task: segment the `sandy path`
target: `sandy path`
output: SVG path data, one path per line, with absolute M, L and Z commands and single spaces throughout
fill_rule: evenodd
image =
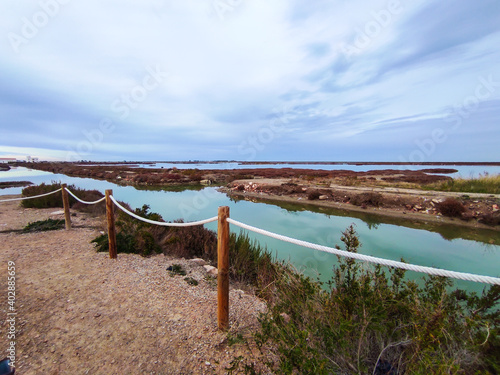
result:
M 184 260 L 168 259 L 162 255 L 144 259 L 136 255 L 119 254 L 118 260 L 110 260 L 105 253 L 96 253 L 89 242 L 98 235 L 99 219 L 90 218 L 80 212 L 72 219 L 76 227 L 69 232 L 64 230 L 25 234 L 11 231 L 21 229 L 29 222 L 47 218 L 54 209 L 38 210 L 20 208 L 18 203 L 0 203 L 0 348 L 4 354 L 8 346 L 7 333 L 9 327 L 7 321 L 7 261 L 15 261 L 16 275 L 16 374 L 221 374 L 233 358 L 238 355 L 251 356 L 250 349 L 241 344 L 231 346 L 227 344 L 227 334 L 217 331 L 216 314 L 216 288 L 214 280 L 207 279 L 202 268 Z M 238 290 L 230 290 L 230 321 L 232 334 L 248 332 L 255 328 L 257 312 L 265 310 L 265 304 L 255 297 Z M 170 277 L 165 267 L 173 263 L 181 263 L 188 269 L 189 275 L 200 282 L 197 286 L 188 285 L 181 276 Z

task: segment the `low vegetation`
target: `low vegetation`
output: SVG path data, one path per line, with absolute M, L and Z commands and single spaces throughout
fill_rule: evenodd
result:
M 20 204 L 25 208 L 50 208 L 63 207 L 62 194 L 60 192 L 38 198 L 23 200 Z M 49 184 L 43 183 L 39 185 L 29 186 L 22 190 L 22 196 L 27 197 L 49 193 L 61 188 L 61 183 L 53 181 Z M 97 215 L 105 213 L 105 204 L 88 205 L 80 203 L 69 194 L 69 198 L 70 208 Z M 72 191 L 76 196 L 85 201 L 92 202 L 104 197 L 102 193 L 96 190 L 89 190 L 81 189 L 73 185 L 71 185 L 67 188 Z
M 466 179 L 460 178 L 445 181 L 424 186 L 425 189 L 432 190 L 455 192 L 496 194 L 500 194 L 500 175 L 493 175 L 491 176 L 486 174 L 477 178 Z
M 369 206 L 378 207 L 383 205 L 383 201 L 384 199 L 382 195 L 382 194 L 374 192 L 364 192 L 366 193 L 356 194 L 358 195 L 353 195 L 350 200 L 351 204 L 364 207 Z
M 52 219 L 48 219 L 34 222 L 29 224 L 23 228 L 23 232 L 27 233 L 28 232 L 35 232 L 44 231 L 57 230 L 65 228 L 65 222 L 64 220 Z
M 275 374 L 496 374 L 500 369 L 498 361 L 500 350 L 499 326 L 500 316 L 498 305 L 500 298 L 500 286 L 494 286 L 484 292 L 482 296 L 460 290 L 450 291 L 451 280 L 439 277 L 426 277 L 422 286 L 404 278 L 405 271 L 390 268 L 388 273 L 380 266 L 367 266 L 350 259 L 339 258 L 339 266 L 334 268 L 332 280 L 326 286 L 305 276 L 282 264 L 278 266 L 268 313 L 260 316 L 261 329 L 246 340 L 255 342 L 267 359 L 267 366 Z M 260 373 L 251 360 L 240 357 L 234 359 L 230 373 L 243 372 L 249 374 Z M 344 233 L 341 239 L 348 251 L 357 252 L 361 245 L 352 225 Z
M 22 186 L 32 185 L 32 182 L 28 181 L 6 181 L 4 182 L 0 182 L 0 189 L 16 187 L 24 187 Z
M 188 258 L 200 257 L 213 264 L 217 263 L 217 238 L 216 233 L 201 226 L 181 227 L 171 227 L 152 225 L 133 218 L 120 210 L 116 212 L 116 224 L 117 230 L 116 239 L 118 252 L 127 253 L 135 253 L 145 256 L 162 253 L 166 255 Z M 229 276 L 234 281 L 255 285 L 260 290 L 265 293 L 264 289 L 273 279 L 275 271 L 271 255 L 256 242 L 252 242 L 247 235 L 231 233 L 230 238 L 230 263 Z M 151 213 L 148 204 L 139 209 L 135 209 L 135 213 L 140 216 L 151 220 L 163 222 L 163 218 L 157 213 Z M 108 252 L 108 234 L 103 234 L 91 241 L 96 244 L 97 251 Z M 120 203 L 130 210 L 134 211 L 125 203 Z
M 258 359 L 239 357 L 234 359 L 228 373 L 258 374 L 266 365 L 266 373 L 270 371 L 276 374 L 494 374 L 500 373 L 500 327 L 500 286 L 487 287 L 481 295 L 451 289 L 452 281 L 441 277 L 425 277 L 420 284 L 405 277 L 405 271 L 369 265 L 349 259 L 339 258 L 339 263 L 332 271 L 332 279 L 326 284 L 305 276 L 286 263 L 275 261 L 267 250 L 244 234 L 232 233 L 230 237 L 230 279 L 252 285 L 268 304 L 268 312 L 259 317 L 260 326 L 252 333 L 238 335 L 238 341 L 261 349 Z M 201 257 L 211 263 L 216 264 L 216 234 L 202 227 L 167 227 L 151 225 L 132 218 L 120 211 L 116 211 L 118 251 L 136 253 L 146 256 L 157 253 L 181 256 L 186 258 Z M 354 227 L 350 225 L 340 238 L 348 252 L 357 252 L 361 246 Z M 157 221 L 163 221 L 161 215 L 150 212 L 148 205 L 134 211 L 139 215 Z M 108 251 L 108 239 L 106 233 L 93 241 L 99 251 Z M 184 276 L 173 264 L 171 272 Z M 185 278 L 186 283 L 194 284 L 192 280 Z
M 466 210 L 465 206 L 459 201 L 457 199 L 453 198 L 448 198 L 441 202 L 436 204 L 436 207 L 438 211 L 439 212 L 443 215 L 449 217 L 461 217 L 462 215 Z

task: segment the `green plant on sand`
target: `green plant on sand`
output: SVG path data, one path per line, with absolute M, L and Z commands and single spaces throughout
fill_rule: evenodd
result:
M 23 228 L 23 232 L 35 232 L 44 231 L 57 230 L 65 228 L 65 222 L 64 220 L 52 219 L 48 219 L 34 222 L 30 223 Z
M 427 277 L 421 287 L 413 281 L 404 279 L 405 271 L 391 268 L 386 273 L 381 266 L 367 266 L 351 259 L 342 258 L 333 272 L 333 276 L 327 287 L 295 271 L 289 266 L 283 264 L 279 266 L 268 313 L 260 317 L 261 329 L 251 338 L 261 348 L 270 370 L 277 374 L 448 374 L 454 373 L 495 374 L 500 370 L 498 361 L 500 350 L 499 328 L 500 314 L 497 304 L 500 299 L 500 286 L 493 286 L 480 297 L 460 290 L 450 292 L 451 281 L 441 277 Z M 347 251 L 356 252 L 361 245 L 352 225 L 344 233 L 341 239 Z M 246 359 L 236 358 L 233 364 L 247 373 L 256 373 L 254 368 Z

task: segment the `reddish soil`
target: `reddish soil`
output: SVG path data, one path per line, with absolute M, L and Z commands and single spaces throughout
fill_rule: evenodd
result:
M 227 183 L 235 180 L 247 178 L 302 178 L 312 180 L 316 178 L 369 181 L 380 180 L 390 182 L 416 183 L 420 184 L 437 182 L 452 179 L 448 176 L 433 174 L 428 174 L 424 171 L 400 170 L 389 169 L 376 171 L 358 172 L 346 170 L 320 170 L 285 168 L 267 168 L 223 170 L 171 169 L 135 168 L 131 165 L 89 165 L 72 163 L 52 162 L 45 162 L 26 165 L 31 168 L 78 177 L 86 177 L 103 179 L 120 184 L 136 184 L 149 185 L 199 183 Z M 427 172 L 453 173 L 453 169 L 431 170 L 427 169 Z

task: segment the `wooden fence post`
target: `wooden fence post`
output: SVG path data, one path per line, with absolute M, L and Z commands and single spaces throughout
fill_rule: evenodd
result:
M 117 259 L 116 235 L 115 226 L 114 214 L 114 210 L 113 212 L 114 207 L 113 203 L 110 197 L 113 193 L 111 189 L 105 190 L 106 209 L 107 219 L 108 234 L 109 250 L 109 255 L 111 259 Z
M 218 261 L 218 326 L 219 330 L 227 330 L 229 327 L 229 224 L 226 219 L 229 218 L 229 206 L 221 206 L 218 210 L 218 243 L 217 247 Z
M 71 229 L 71 224 L 70 211 L 68 194 L 66 190 L 67 184 L 63 184 L 61 185 L 62 189 L 62 196 L 64 212 L 65 220 L 65 227 L 66 231 Z

